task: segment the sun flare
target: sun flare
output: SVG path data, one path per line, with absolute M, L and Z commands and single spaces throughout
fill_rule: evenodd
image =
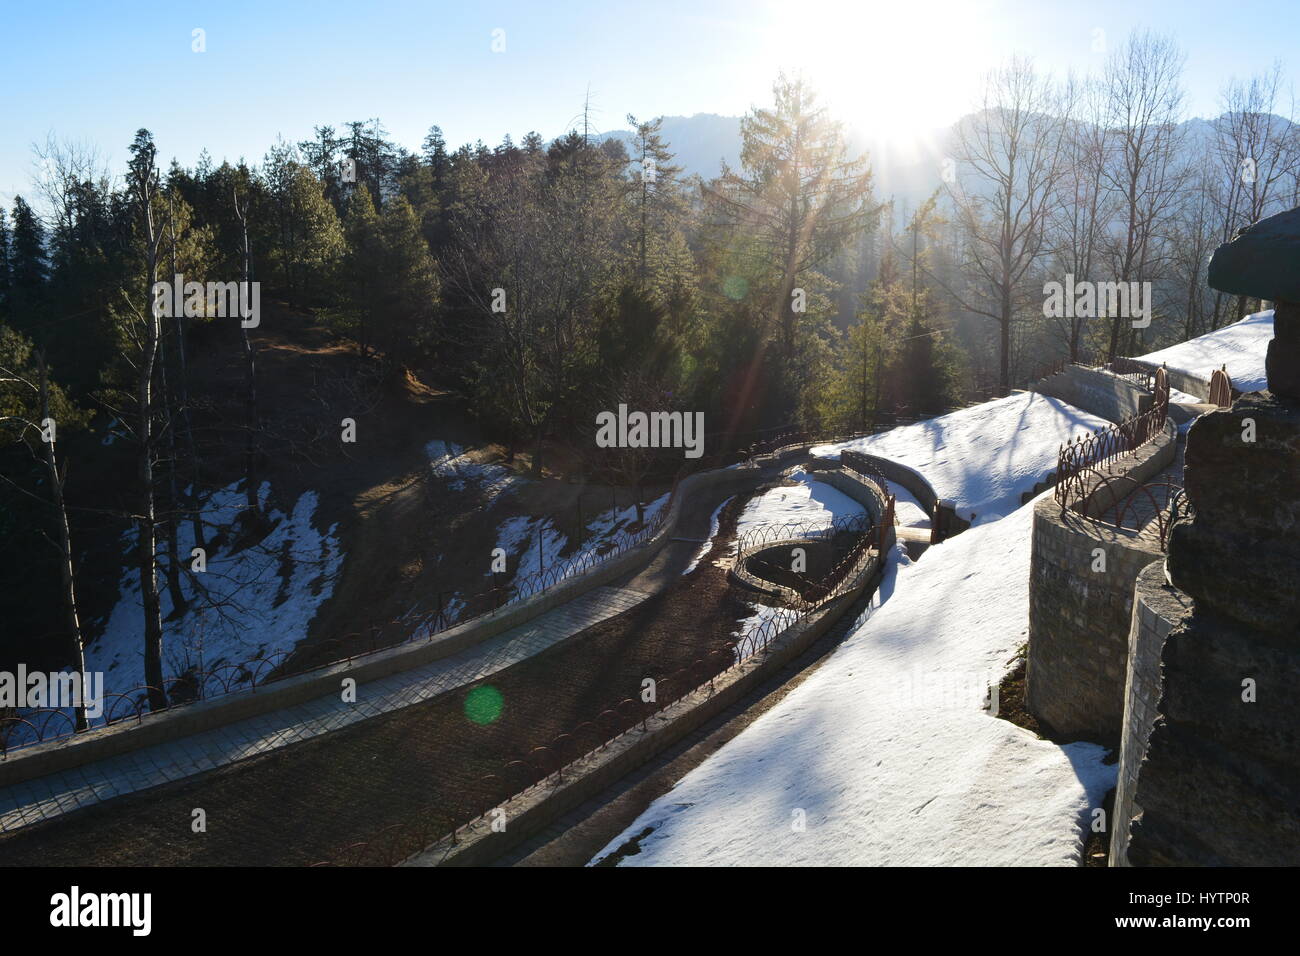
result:
M 773 6 L 767 55 L 790 72 L 799 72 L 812 83 L 831 113 L 869 140 L 890 143 L 914 143 L 971 109 L 974 92 L 970 51 L 980 45 L 984 27 L 975 4 L 955 2 L 906 3 L 845 0 L 809 0 L 805 2 L 783 2 Z

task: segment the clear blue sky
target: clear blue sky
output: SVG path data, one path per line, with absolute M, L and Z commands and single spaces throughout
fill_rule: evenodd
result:
M 153 129 L 163 157 L 191 165 L 205 145 L 215 158 L 259 160 L 278 134 L 292 141 L 311 136 L 312 126 L 378 116 L 398 141 L 415 150 L 430 124 L 439 123 L 452 146 L 480 138 L 491 144 L 534 128 L 549 138 L 570 127 L 590 84 L 598 129 L 620 128 L 628 111 L 644 117 L 702 112 L 737 115 L 764 99 L 778 68 L 831 69 L 832 100 L 856 125 L 912 116 L 925 123 L 949 122 L 968 109 L 976 75 L 1014 52 L 1030 52 L 1044 68 L 1087 70 L 1100 62 L 1092 46 L 1098 28 L 1113 46 L 1134 26 L 1174 33 L 1188 54 L 1186 81 L 1191 115 L 1214 115 L 1221 84 L 1279 59 L 1300 79 L 1300 64 L 1285 61 L 1300 52 L 1300 3 L 1293 0 L 1240 0 L 1236 2 L 1097 0 L 975 0 L 971 2 L 807 0 L 788 2 L 686 0 L 509 2 L 328 2 L 153 2 L 121 3 L 3 0 L 5 93 L 0 159 L 0 202 L 31 189 L 32 144 L 49 134 L 96 143 L 119 172 L 135 128 Z M 206 30 L 206 53 L 192 52 L 191 30 Z M 492 52 L 492 30 L 505 30 L 505 52 Z

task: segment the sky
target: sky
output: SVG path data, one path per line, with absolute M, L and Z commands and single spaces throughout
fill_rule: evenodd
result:
M 901 3 L 872 0 L 704 0 L 507 2 L 370 0 L 73 3 L 62 0 L 3 0 L 6 89 L 0 120 L 0 201 L 7 206 L 16 192 L 33 193 L 34 145 L 50 137 L 96 145 L 117 174 L 136 128 L 152 129 L 162 158 L 192 166 L 205 146 L 215 159 L 258 161 L 278 136 L 292 142 L 311 137 L 313 126 L 379 117 L 396 141 L 415 151 L 431 124 L 439 124 L 452 147 L 481 138 L 490 145 L 534 129 L 549 139 L 574 126 L 589 93 L 593 126 L 598 132 L 626 127 L 625 115 L 741 114 L 766 101 L 778 70 L 804 71 L 839 117 L 871 139 L 910 137 L 945 126 L 974 107 L 982 74 L 1017 53 L 1031 55 L 1045 70 L 1088 72 L 1134 28 L 1173 33 L 1187 53 L 1185 80 L 1189 115 L 1216 116 L 1223 82 L 1263 68 L 1300 49 L 1300 4 L 1293 0 L 1239 0 L 1231 4 L 1201 0 L 907 0 Z

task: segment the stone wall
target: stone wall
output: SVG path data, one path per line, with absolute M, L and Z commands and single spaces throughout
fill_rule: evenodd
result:
M 1110 866 L 1128 866 L 1129 822 L 1142 812 L 1134 799 L 1141 765 L 1146 753 L 1148 740 L 1155 722 L 1161 689 L 1160 661 L 1165 641 L 1175 622 L 1187 614 L 1192 606 L 1185 595 L 1165 583 L 1164 561 L 1154 561 L 1140 573 L 1135 584 L 1134 607 L 1130 631 L 1122 743 L 1110 847 Z
M 939 530 L 939 540 L 945 539 L 970 528 L 970 522 L 958 515 L 956 509 L 959 503 L 940 498 L 926 479 L 914 469 L 890 459 L 855 451 L 855 455 L 865 460 L 874 467 L 889 481 L 902 487 L 910 493 L 931 517 L 932 525 Z M 845 469 L 844 474 L 851 476 L 856 474 L 850 469 Z
M 1154 400 L 1151 393 L 1113 374 L 1076 365 L 1071 366 L 1030 386 L 1030 390 L 1059 399 L 1083 410 L 1117 423 L 1148 410 Z
M 1119 742 L 1123 722 L 1129 624 L 1132 616 L 1133 584 L 1139 572 L 1161 554 L 1158 539 L 1134 532 L 1101 527 L 1074 513 L 1061 514 L 1060 505 L 1050 496 L 1035 504 L 1031 559 L 1029 641 L 1026 678 L 1026 699 L 1029 710 L 1055 734 L 1108 742 Z M 1105 553 L 1104 571 L 1094 571 L 1098 547 Z
M 1030 616 L 1025 698 L 1030 711 L 1055 734 L 1118 743 L 1122 734 L 1134 581 L 1143 569 L 1162 555 L 1158 538 L 1151 527 L 1142 533 L 1099 526 L 1073 511 L 1064 513 L 1053 496 L 1035 504 L 1030 569 Z M 1113 474 L 1126 474 L 1141 483 L 1168 467 L 1176 454 L 1176 434 L 1167 421 L 1165 431 L 1135 455 L 1117 460 L 1108 470 Z M 1099 565 L 1097 548 L 1104 554 L 1104 570 L 1093 570 Z
M 1209 377 L 1214 369 L 1206 369 L 1204 377 L 1180 370 L 1165 367 L 1171 389 L 1172 388 L 1195 396 L 1208 403 L 1210 388 Z
M 832 469 L 818 469 L 817 479 L 828 484 L 862 504 L 871 516 L 874 524 L 879 525 L 882 521 L 885 504 L 875 484 L 867 481 L 851 470 L 837 467 Z M 886 527 L 882 550 L 887 551 L 892 548 L 896 537 L 895 527 Z
M 1165 865 L 1300 866 L 1300 693 L 1300 646 L 1295 639 L 1275 638 L 1196 605 L 1182 592 L 1169 588 L 1186 608 L 1156 608 L 1168 633 L 1160 650 L 1159 667 L 1162 680 L 1158 704 L 1127 815 L 1116 817 L 1116 829 L 1127 829 L 1126 862 L 1136 866 Z M 1255 702 L 1244 701 L 1243 681 L 1255 681 Z

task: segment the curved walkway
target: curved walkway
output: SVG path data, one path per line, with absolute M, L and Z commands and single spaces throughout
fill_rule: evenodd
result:
M 370 719 L 423 703 L 479 681 L 544 652 L 581 633 L 636 606 L 678 581 L 699 546 L 698 541 L 676 539 L 707 538 L 713 510 L 735 491 L 718 491 L 684 502 L 675 535 L 643 569 L 609 586 L 596 588 L 532 620 L 449 657 L 357 686 L 355 702 L 343 702 L 340 693 L 168 742 L 97 761 L 0 789 L 0 832 L 12 831 L 116 798 L 172 783 L 325 735 Z M 755 487 L 790 466 L 790 461 L 752 471 Z

